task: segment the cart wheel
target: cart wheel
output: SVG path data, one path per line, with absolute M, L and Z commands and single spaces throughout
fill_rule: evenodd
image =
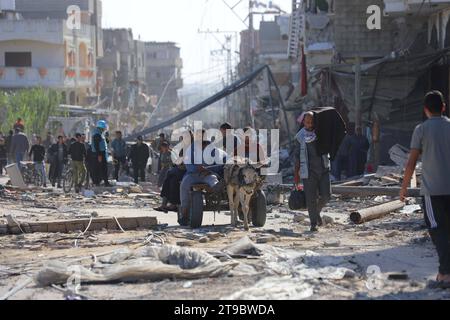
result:
M 252 200 L 251 209 L 252 224 L 256 227 L 262 227 L 266 224 L 267 214 L 267 202 L 266 197 L 263 191 L 259 190 L 254 196 Z
M 203 216 L 203 208 L 204 210 L 203 201 L 203 196 L 202 192 L 198 191 L 194 191 L 191 193 L 190 218 L 190 224 L 191 228 L 196 229 L 201 227 L 202 226 Z

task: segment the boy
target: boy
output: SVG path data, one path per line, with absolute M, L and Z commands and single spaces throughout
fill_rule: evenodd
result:
M 405 201 L 412 176 L 415 170 L 418 159 L 422 154 L 422 179 L 421 194 L 423 199 L 425 218 L 432 240 L 438 253 L 440 266 L 437 281 L 446 286 L 450 286 L 450 220 L 450 180 L 449 178 L 450 170 L 449 166 L 450 160 L 450 120 L 444 114 L 446 107 L 442 93 L 438 91 L 432 91 L 425 96 L 424 110 L 428 120 L 416 127 L 412 139 L 410 157 L 405 171 L 405 175 L 400 196 L 402 201 Z

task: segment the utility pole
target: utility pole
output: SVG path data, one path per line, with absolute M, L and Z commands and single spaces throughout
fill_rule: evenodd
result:
M 355 120 L 356 128 L 362 128 L 362 115 L 361 94 L 361 57 L 357 56 L 356 58 L 355 69 Z
M 255 47 L 254 34 L 253 7 L 253 1 L 251 0 L 249 2 L 249 34 L 251 41 L 250 61 L 249 66 L 249 72 L 251 72 L 253 71 L 254 63 Z
M 222 31 L 218 30 L 214 31 L 208 30 L 204 31 L 198 30 L 198 34 L 208 34 L 213 35 L 216 40 L 220 43 L 222 49 L 211 51 L 211 55 L 226 53 L 226 62 L 227 68 L 226 85 L 230 85 L 232 82 L 233 75 L 232 52 L 232 42 L 233 36 L 238 37 L 237 32 L 233 31 Z M 234 116 L 234 112 L 231 105 L 229 97 L 226 97 L 226 107 L 228 115 L 228 119 L 232 119 Z M 221 43 L 221 42 L 215 35 L 217 34 L 225 34 L 225 44 Z

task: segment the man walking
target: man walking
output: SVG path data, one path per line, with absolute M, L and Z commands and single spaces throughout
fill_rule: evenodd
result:
M 32 147 L 29 154 L 30 159 L 33 159 L 36 171 L 41 175 L 44 188 L 45 187 L 47 187 L 47 179 L 46 175 L 45 162 L 46 148 L 43 146 L 41 137 L 37 135 L 36 140 L 36 144 L 32 146 Z
M 61 188 L 61 184 L 62 176 L 63 171 L 68 159 L 68 151 L 66 146 L 64 142 L 64 136 L 59 136 L 56 144 L 52 145 L 49 150 L 50 170 L 50 180 L 54 188 L 56 183 L 58 188 Z
M 124 168 L 126 163 L 127 147 L 127 143 L 123 140 L 121 131 L 117 131 L 116 133 L 116 137 L 111 144 L 112 151 L 114 160 L 114 179 L 119 182 L 119 177 L 120 167 Z
M 20 169 L 22 168 L 21 163 L 24 159 L 25 154 L 27 154 L 30 148 L 30 144 L 27 136 L 18 128 L 16 129 L 15 130 L 15 134 L 12 138 L 11 145 L 11 153 L 13 154 L 15 161 L 18 165 Z
M 82 134 L 81 137 L 81 141 L 84 145 L 86 150 L 85 169 L 86 168 L 85 186 L 86 190 L 90 185 L 90 181 L 92 174 L 92 150 L 91 146 L 86 140 L 86 134 Z
M 438 91 L 432 91 L 426 95 L 424 103 L 424 110 L 428 120 L 416 127 L 412 139 L 410 157 L 406 168 L 400 197 L 404 201 L 407 196 L 409 186 L 419 158 L 422 155 L 422 179 L 421 194 L 423 198 L 423 204 L 425 216 L 425 220 L 430 234 L 437 251 L 439 259 L 439 273 L 436 280 L 448 288 L 450 284 L 450 181 L 449 177 L 450 149 L 450 119 L 444 116 L 446 107 L 442 93 Z
M 145 172 L 147 163 L 150 156 L 149 148 L 143 141 L 143 137 L 139 136 L 137 139 L 137 144 L 133 145 L 130 151 L 129 159 L 131 160 L 133 169 L 134 181 L 138 185 L 140 176 L 142 182 L 145 182 L 146 176 Z
M 82 140 L 82 134 L 77 133 L 75 137 L 77 141 L 71 144 L 69 151 L 72 159 L 72 167 L 74 180 L 75 192 L 78 193 L 80 192 L 86 177 L 86 169 L 85 164 L 87 153 L 85 146 Z
M 320 155 L 317 150 L 317 137 L 315 131 L 314 113 L 308 111 L 304 118 L 304 128 L 300 130 L 296 137 L 299 144 L 299 152 L 296 152 L 295 179 L 295 183 L 299 185 L 301 179 L 303 182 L 307 205 L 311 223 L 311 232 L 317 232 L 319 226 L 322 226 L 322 220 L 320 215 L 323 208 L 329 201 L 331 197 L 330 166 L 329 155 Z

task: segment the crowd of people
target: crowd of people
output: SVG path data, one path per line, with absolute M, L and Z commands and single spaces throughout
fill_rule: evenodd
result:
M 84 185 L 88 185 L 91 179 L 97 187 L 103 181 L 105 186 L 109 186 L 108 166 L 107 160 L 110 153 L 113 157 L 114 177 L 118 181 L 122 170 L 128 175 L 130 161 L 135 184 L 146 180 L 146 170 L 151 151 L 141 135 L 129 149 L 119 130 L 115 134 L 115 139 L 110 143 L 106 121 L 98 121 L 89 144 L 84 134 L 76 134 L 74 138 L 59 136 L 55 142 L 50 132 L 44 140 L 36 135 L 31 143 L 24 132 L 25 124 L 19 118 L 6 136 L 0 133 L 0 175 L 7 164 L 16 163 L 20 166 L 27 155 L 34 162 L 36 170 L 46 177 L 46 162 L 50 164 L 49 180 L 53 186 L 61 187 L 62 173 L 70 157 L 76 193 L 80 191 Z M 450 283 L 450 225 L 448 217 L 450 210 L 450 180 L 446 175 L 450 158 L 450 141 L 442 138 L 450 136 L 450 121 L 444 114 L 446 107 L 442 93 L 434 91 L 425 96 L 424 110 L 428 120 L 416 128 L 411 145 L 411 152 L 400 196 L 403 201 L 407 198 L 408 187 L 420 156 L 422 156 L 422 194 L 424 204 L 425 220 L 439 255 L 440 267 L 438 281 Z M 186 226 L 189 222 L 189 193 L 194 184 L 207 184 L 212 192 L 223 191 L 224 187 L 221 177 L 227 158 L 236 156 L 239 146 L 244 146 L 245 157 L 254 159 L 251 154 L 250 137 L 244 135 L 244 142 L 231 132 L 232 126 L 227 122 L 220 126 L 222 137 L 221 145 L 207 138 L 206 132 L 189 132 L 189 139 L 180 138 L 181 150 L 177 155 L 172 148 L 171 143 L 163 133 L 151 145 L 152 149 L 158 152 L 157 170 L 159 174 L 158 185 L 161 189 L 162 205 L 154 210 L 165 212 L 174 211 L 179 213 L 179 225 Z M 331 197 L 331 174 L 337 180 L 341 180 L 343 172 L 347 178 L 364 174 L 369 150 L 369 142 L 360 128 L 351 123 L 347 127 L 346 134 L 332 162 L 330 155 L 318 152 L 318 143 L 317 120 L 314 112 L 305 112 L 301 118 L 301 128 L 296 136 L 297 148 L 294 153 L 295 157 L 295 184 L 304 191 L 311 224 L 311 232 L 317 232 L 319 227 L 323 225 L 321 213 Z M 220 164 L 207 165 L 202 156 L 201 164 L 192 160 L 214 142 L 213 155 L 214 159 L 223 159 Z M 256 149 L 258 162 L 265 162 L 266 156 L 263 149 L 258 145 Z M 230 139 L 235 150 L 227 154 L 226 152 Z M 243 132 L 247 132 L 253 128 L 248 127 Z M 192 141 L 201 141 L 200 146 Z

